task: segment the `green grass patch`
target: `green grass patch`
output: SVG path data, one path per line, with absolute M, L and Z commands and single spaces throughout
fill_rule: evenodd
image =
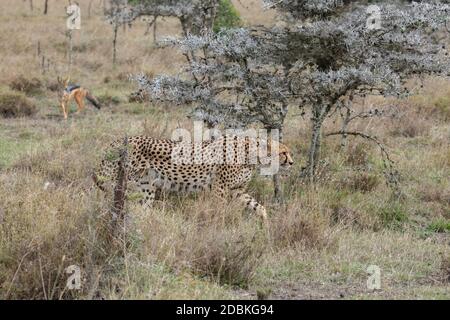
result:
M 400 229 L 404 223 L 408 221 L 408 215 L 403 205 L 399 203 L 395 203 L 389 204 L 389 203 L 380 209 L 378 214 L 382 224 L 385 227 L 396 229 Z
M 428 228 L 427 226 L 427 231 L 429 231 L 437 233 L 450 233 L 450 220 L 444 219 L 438 219 L 440 220 L 436 220 L 429 224 Z
M 0 169 L 9 167 L 11 165 L 21 156 L 30 150 L 35 143 L 33 140 L 27 139 L 16 140 L 14 139 L 1 137 L 0 140 Z

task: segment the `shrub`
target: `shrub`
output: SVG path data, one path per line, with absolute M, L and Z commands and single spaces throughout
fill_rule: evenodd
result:
M 357 224 L 358 222 L 358 212 L 355 210 L 349 207 L 344 206 L 339 204 L 336 204 L 332 206 L 332 211 L 331 216 L 333 223 L 340 223 L 344 225 L 348 225 Z
M 216 18 L 214 22 L 213 31 L 218 33 L 221 29 L 225 29 L 239 27 L 243 24 L 242 23 L 239 13 L 235 8 L 230 0 L 220 0 Z
M 397 203 L 389 204 L 379 210 L 379 217 L 383 226 L 386 227 L 390 227 L 395 229 L 400 227 L 408 220 L 408 216 L 403 206 Z
M 369 159 L 369 152 L 368 152 L 371 148 L 371 146 L 366 143 L 357 143 L 349 145 L 347 154 L 346 163 L 347 164 L 354 167 L 365 167 L 368 165 Z
M 102 106 L 107 106 L 118 105 L 121 101 L 119 97 L 111 95 L 107 93 L 97 96 L 98 100 Z
M 263 246 L 258 244 L 259 241 L 257 236 L 250 233 L 238 233 L 225 230 L 218 230 L 215 232 L 209 232 L 203 235 L 199 232 L 195 234 L 193 241 L 198 241 L 190 254 L 193 268 L 197 274 L 207 276 L 221 283 L 243 287 L 247 287 L 254 275 L 258 260 L 263 252 Z
M 91 47 L 87 45 L 89 44 L 83 43 L 82 44 L 76 45 L 73 46 L 73 51 L 76 52 L 83 53 L 87 51 L 89 49 L 94 49 Z
M 344 177 L 341 182 L 344 187 L 349 189 L 352 191 L 369 192 L 375 189 L 379 185 L 380 181 L 376 175 L 365 172 L 358 172 L 348 176 Z
M 430 94 L 425 94 L 413 96 L 408 99 L 410 106 L 414 107 L 421 115 L 422 119 L 432 118 L 446 121 L 450 120 L 450 92 L 448 89 L 442 88 L 437 84 L 432 83 L 430 86 L 435 87 L 435 91 Z
M 310 248 L 323 248 L 327 243 L 325 228 L 327 227 L 328 223 L 322 214 L 316 215 L 313 213 L 298 210 L 295 206 L 291 206 L 286 212 L 275 217 L 271 217 L 270 230 L 272 243 L 274 246 L 279 248 L 294 247 L 298 245 Z
M 397 136 L 409 138 L 413 138 L 419 136 L 426 135 L 429 131 L 431 126 L 430 122 L 426 121 L 427 120 L 422 119 L 420 114 L 416 114 L 410 116 L 407 118 L 400 119 L 400 120 L 390 132 L 393 136 Z
M 105 76 L 103 80 L 103 83 L 107 84 L 111 82 L 112 81 L 111 76 Z
M 7 118 L 27 116 L 31 116 L 36 113 L 37 109 L 33 102 L 29 100 L 26 96 L 20 93 L 4 93 L 0 95 L 0 116 Z
M 450 119 L 450 92 L 447 92 L 449 93 L 445 96 L 439 98 L 434 102 L 434 106 L 435 106 L 440 116 L 446 121 Z
M 56 81 L 48 81 L 46 85 L 46 89 L 52 92 L 57 92 L 63 90 L 63 84 L 58 81 L 54 80 Z
M 450 256 L 443 256 L 442 258 L 441 265 L 441 269 L 442 281 L 445 283 L 450 283 Z
M 200 199 L 178 199 L 183 202 L 177 205 L 182 211 L 163 208 L 156 206 L 149 212 L 139 210 L 134 214 L 136 227 L 141 230 L 142 237 L 144 242 L 141 247 L 145 251 L 144 255 L 152 258 L 153 263 L 164 264 L 175 272 L 188 271 L 199 277 L 205 277 L 220 284 L 224 284 L 246 288 L 254 277 L 260 258 L 266 247 L 265 233 L 260 229 L 255 221 L 259 221 L 257 217 L 253 219 L 244 216 L 238 206 L 231 204 L 228 208 L 212 199 L 207 199 L 199 195 Z
M 431 184 L 427 184 L 422 186 L 423 187 L 418 190 L 418 197 L 422 200 L 426 202 L 435 202 L 440 204 L 444 206 L 450 206 L 450 189 L 445 189 L 439 186 L 438 186 Z
M 149 96 L 147 92 L 143 90 L 139 90 L 135 92 L 132 92 L 128 97 L 128 101 L 131 103 L 135 102 L 139 103 L 148 102 L 150 97 Z
M 438 233 L 450 233 L 450 220 L 443 219 L 439 219 L 439 220 L 434 221 L 428 226 L 427 230 L 430 231 Z
M 42 84 L 40 80 L 36 78 L 28 79 L 21 75 L 12 80 L 9 85 L 11 89 L 25 93 L 26 95 L 30 95 L 38 93 L 40 93 L 42 88 Z
M 98 270 L 105 265 L 105 255 L 109 254 L 108 249 L 110 245 L 102 235 L 100 227 L 102 220 L 98 213 L 103 205 L 84 195 L 80 186 L 62 187 L 53 186 L 51 191 L 44 187 L 47 180 L 16 171 L 16 175 L 0 176 L 0 201 L 4 210 L 3 220 L 0 226 L 0 284 L 0 297 L 4 299 L 43 299 L 76 298 L 96 291 L 91 285 L 94 281 Z M 81 290 L 66 290 L 66 281 L 68 276 L 63 269 L 71 265 L 78 265 L 82 270 L 83 281 Z

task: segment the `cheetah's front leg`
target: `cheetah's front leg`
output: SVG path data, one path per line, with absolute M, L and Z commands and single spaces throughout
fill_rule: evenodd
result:
M 256 212 L 256 214 L 262 218 L 264 223 L 267 224 L 267 215 L 265 207 L 259 203 L 251 196 L 242 189 L 236 189 L 232 191 L 232 198 L 237 200 L 243 204 L 249 209 Z
M 141 194 L 142 192 L 143 197 L 140 201 L 140 204 L 145 208 L 150 208 L 152 205 L 155 199 L 156 195 L 156 188 L 153 182 L 146 179 L 141 179 L 139 182 L 139 187 Z
M 255 212 L 259 216 L 263 219 L 264 225 L 268 223 L 266 210 L 264 206 L 259 203 L 243 189 L 239 188 L 240 189 L 235 189 L 231 191 L 231 197 L 237 200 L 248 208 Z M 225 189 L 217 183 L 212 184 L 212 190 L 214 194 L 220 198 L 225 199 L 229 194 L 226 189 Z

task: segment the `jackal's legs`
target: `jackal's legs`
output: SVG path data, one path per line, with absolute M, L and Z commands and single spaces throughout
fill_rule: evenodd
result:
M 79 114 L 84 108 L 85 107 L 84 102 L 83 95 L 80 93 L 74 95 L 76 96 L 74 97 L 77 104 L 77 112 L 75 113 Z
M 68 117 L 67 102 L 63 97 L 62 103 L 61 101 L 61 106 L 64 116 L 64 120 L 67 120 Z

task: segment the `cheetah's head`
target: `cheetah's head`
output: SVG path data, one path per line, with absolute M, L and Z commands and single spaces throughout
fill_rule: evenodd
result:
M 267 150 L 271 155 L 272 156 L 278 156 L 278 162 L 282 170 L 284 171 L 292 166 L 294 162 L 291 153 L 290 149 L 284 144 L 279 142 L 275 143 L 273 142 L 276 142 L 272 140 L 268 140 L 267 143 Z M 271 148 L 275 145 L 277 145 L 278 149 L 276 155 L 275 153 L 276 151 Z
M 281 166 L 283 169 L 287 169 L 291 167 L 292 166 L 294 162 L 289 148 L 285 145 L 281 143 L 279 143 L 279 162 Z

